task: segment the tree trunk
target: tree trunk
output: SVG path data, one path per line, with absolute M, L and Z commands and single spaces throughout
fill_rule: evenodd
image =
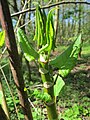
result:
M 76 20 L 73 19 L 72 25 L 73 35 L 76 35 L 78 31 L 75 29 L 77 29 L 76 25 L 77 26 L 76 24 Z M 77 4 L 75 4 L 74 9 L 74 13 L 75 19 L 77 16 L 77 10 L 76 12 L 77 8 Z M 76 0 L 75 1 L 76 3 Z M 77 31 L 77 32 L 76 33 L 76 31 Z
M 82 32 L 81 31 L 81 4 L 79 4 L 79 13 L 78 18 L 79 16 L 79 21 L 78 26 L 79 24 L 78 29 L 78 33 Z M 81 58 L 81 56 L 82 46 L 80 49 L 79 56 L 77 57 Z M 82 42 L 83 44 L 83 41 Z
M 0 0 L 0 19 L 2 26 L 6 33 L 6 45 L 9 55 L 10 65 L 13 76 L 16 86 L 18 90 L 19 100 L 20 98 L 20 103 L 24 113 L 25 120 L 33 120 L 31 112 L 30 105 L 28 99 L 28 97 L 26 91 L 24 91 L 24 87 L 25 87 L 22 73 L 20 63 L 19 56 L 18 54 L 16 42 L 14 33 L 11 19 L 8 5 L 7 0 Z
M 62 5 L 62 37 L 65 35 L 64 34 L 64 9 L 65 5 Z M 63 37 L 62 39 L 62 43 L 63 41 Z
M 55 41 L 57 38 L 58 29 L 59 21 L 59 11 L 58 6 L 56 6 L 55 17 L 55 21 L 54 25 L 55 31 Z M 58 0 L 56 0 L 56 3 L 60 1 Z
M 28 12 L 28 20 L 32 19 L 31 18 L 31 12 Z M 29 3 L 28 1 L 28 8 L 31 8 L 31 0 L 30 1 Z

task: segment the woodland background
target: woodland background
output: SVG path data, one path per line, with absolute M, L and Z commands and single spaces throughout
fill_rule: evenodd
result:
M 68 76 L 64 79 L 65 83 L 65 85 L 62 90 L 57 100 L 58 102 L 57 107 L 60 118 L 60 120 L 90 120 L 90 0 L 86 1 L 87 0 L 63 0 L 65 1 L 59 0 L 13 0 L 8 0 L 9 10 L 10 8 L 10 13 L 15 33 L 15 37 L 16 35 L 16 31 L 18 27 L 22 28 L 27 35 L 28 38 L 30 43 L 33 44 L 33 39 L 35 32 L 35 6 L 34 2 L 39 2 L 42 8 L 46 6 L 45 10 L 46 14 L 51 8 L 56 7 L 59 9 L 56 9 L 53 15 L 54 15 L 54 25 L 56 34 L 55 39 L 56 37 L 56 43 L 57 47 L 56 47 L 55 51 L 52 52 L 51 57 L 57 56 L 58 54 L 63 52 L 73 41 L 73 40 L 80 32 L 82 35 L 82 41 L 83 45 L 81 50 L 79 54 L 79 57 L 77 63 L 75 67 Z M 2 57 L 0 61 L 0 83 L 2 87 L 3 85 L 3 89 L 6 99 L 9 113 L 8 117 L 9 115 L 11 120 L 24 120 L 24 115 L 22 110 L 17 92 L 17 89 L 15 84 L 13 78 L 10 68 L 7 51 L 3 52 L 5 48 L 5 46 L 4 45 L 0 51 L 0 55 L 1 53 Z M 41 81 L 41 79 L 37 69 L 36 66 L 35 62 L 30 62 L 30 63 L 24 58 L 18 42 L 16 41 L 17 43 L 19 53 L 21 58 L 22 58 L 21 65 L 22 67 L 23 79 L 25 83 L 25 86 L 23 86 L 23 83 L 21 84 L 23 87 L 25 92 L 27 92 L 28 98 L 31 105 L 32 112 L 34 120 L 47 120 L 47 118 L 46 114 L 47 114 L 45 106 L 37 99 L 32 95 L 32 91 L 35 89 L 39 88 L 42 86 Z M 26 8 L 28 12 L 24 12 L 23 15 L 17 12 L 22 11 L 26 10 Z M 2 30 L 1 23 L 0 25 L 0 30 Z M 64 5 L 60 3 L 65 2 Z M 82 2 L 80 3 L 74 4 L 77 2 Z M 55 73 L 58 70 L 54 70 Z M 69 3 L 72 2 L 74 3 Z M 85 2 L 87 3 L 82 3 Z M 17 40 L 17 36 L 16 39 Z

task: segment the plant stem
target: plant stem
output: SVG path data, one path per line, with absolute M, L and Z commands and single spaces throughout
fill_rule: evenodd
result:
M 55 101 L 54 90 L 54 84 L 53 79 L 50 73 L 48 62 L 41 62 L 40 60 L 40 67 L 39 71 L 41 75 L 42 81 L 43 81 L 44 91 L 50 95 L 52 100 L 47 103 L 45 103 L 47 109 L 48 119 L 51 120 L 58 120 L 58 115 L 56 109 Z

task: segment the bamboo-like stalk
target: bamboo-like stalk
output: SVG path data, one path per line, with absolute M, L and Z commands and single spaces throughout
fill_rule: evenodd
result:
M 1 102 L 2 106 L 2 107 L 8 119 L 9 120 L 10 120 L 10 117 L 8 109 L 6 100 L 5 95 L 4 93 L 2 83 L 0 78 L 0 91 L 1 91 L 3 95 L 2 100 L 2 104 Z
M 45 103 L 47 110 L 48 119 L 51 120 L 58 120 L 58 116 L 55 103 L 54 88 L 54 82 L 51 74 L 50 73 L 48 62 L 43 62 L 41 60 L 39 65 L 40 65 L 39 73 L 40 72 L 43 84 L 44 88 L 44 92 L 48 93 L 50 95 L 51 99 L 52 100 L 47 103 Z

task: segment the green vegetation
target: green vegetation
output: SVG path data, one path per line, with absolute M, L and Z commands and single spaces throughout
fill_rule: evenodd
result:
M 56 98 L 59 94 L 62 88 L 65 84 L 63 80 L 59 75 L 62 75 L 60 76 L 65 77 L 68 75 L 75 65 L 77 60 L 80 49 L 82 44 L 81 39 L 81 33 L 75 40 L 64 52 L 56 57 L 55 58 L 55 59 L 50 60 L 50 57 L 51 51 L 55 49 L 55 37 L 54 28 L 53 15 L 52 13 L 54 9 L 51 9 L 46 17 L 45 12 L 41 10 L 39 5 L 36 5 L 36 30 L 34 38 L 37 42 L 38 53 L 30 44 L 26 36 L 23 31 L 19 28 L 17 32 L 17 37 L 25 57 L 28 61 L 36 60 L 36 61 L 39 66 L 39 71 L 41 75 L 41 80 L 42 78 L 44 92 L 42 96 L 39 91 L 35 91 L 34 94 L 36 97 L 42 100 L 44 100 L 45 105 L 46 105 L 48 117 L 49 120 L 58 120 L 58 114 L 56 108 Z M 53 77 L 53 69 L 49 68 L 52 66 L 59 68 L 59 74 L 55 74 L 55 77 Z
M 83 7 L 81 3 L 79 4 L 70 6 L 70 11 L 68 5 L 61 5 L 60 10 L 56 8 L 48 9 L 48 11 L 40 8 L 43 7 L 36 2 L 34 4 L 36 8 L 35 14 L 32 13 L 27 13 L 26 17 L 23 15 L 15 29 L 16 45 L 20 54 L 16 53 L 17 60 L 15 57 L 12 48 L 14 48 L 13 43 L 8 50 L 9 42 L 5 41 L 5 36 L 10 39 L 6 29 L 0 32 L 0 119 L 3 111 L 5 119 L 6 120 L 36 120 L 90 120 L 90 43 L 89 34 L 88 34 L 90 30 L 88 29 L 89 21 L 84 19 L 84 9 L 86 13 L 86 7 Z M 33 14 L 35 17 L 35 25 L 33 22 L 25 26 L 23 25 L 27 20 L 31 18 Z M 24 4 L 24 7 L 30 6 L 29 1 L 25 2 L 24 0 L 21 3 L 21 9 Z M 57 9 L 62 12 L 61 16 L 55 16 Z M 12 7 L 16 5 L 16 3 L 9 3 Z M 38 2 L 43 4 L 49 1 L 48 0 L 42 2 L 40 1 Z M 88 8 L 87 14 L 89 14 L 90 9 Z M 14 73 L 13 74 L 12 69 L 15 71 L 19 71 Z M 55 26 L 55 21 L 58 25 L 58 27 Z M 61 30 L 56 33 L 57 30 L 59 30 L 59 26 Z M 19 81 L 17 79 L 19 75 L 20 74 Z M 30 109 L 27 108 L 30 104 Z M 21 65 L 18 67 L 18 63 Z M 30 15 L 28 19 L 28 14 Z M 58 17 L 59 21 L 56 19 Z M 5 43 L 7 47 L 3 44 Z M 17 61 L 12 61 L 15 59 Z M 19 69 L 21 69 L 21 74 Z M 17 29 L 17 35 L 16 33 Z M 25 86 L 24 84 L 25 81 Z
M 58 107 L 57 107 L 59 114 L 59 118 L 63 118 L 66 120 L 78 120 L 84 118 L 89 119 L 90 115 L 90 95 L 89 97 L 90 92 L 89 87 L 90 83 L 89 76 L 89 71 L 86 71 L 86 69 L 89 65 L 90 59 L 89 60 L 90 54 L 85 54 L 89 57 L 83 57 L 84 55 L 83 53 L 88 52 L 83 50 L 85 50 L 86 46 L 83 45 L 82 57 L 82 59 L 80 60 L 78 60 L 76 67 L 75 67 L 77 71 L 73 70 L 64 80 L 65 81 L 65 85 L 62 90 L 58 97 L 57 96 L 58 105 L 57 103 Z M 32 112 L 33 110 L 33 114 L 34 120 L 41 120 L 39 119 L 45 120 L 46 118 L 46 111 L 45 106 L 41 102 L 42 100 L 38 98 L 34 95 L 33 96 L 33 91 L 36 87 L 39 91 L 43 92 L 41 90 L 40 80 L 41 82 L 39 75 L 37 80 L 37 77 L 38 73 L 36 68 L 35 70 L 35 66 L 34 63 L 32 67 L 31 65 L 32 72 L 32 76 L 33 82 L 28 83 L 28 76 L 27 71 L 23 70 L 26 84 L 26 89 L 28 92 L 29 97 L 31 101 L 32 101 L 34 106 Z M 14 104 L 8 88 L 4 79 L 2 75 L 2 80 L 4 88 L 5 94 L 6 94 L 7 102 L 12 120 L 15 120 L 16 116 Z M 18 109 L 20 109 L 19 102 L 15 85 L 13 82 L 13 81 L 9 68 L 8 68 L 9 66 L 8 65 L 3 68 L 3 69 L 6 75 L 9 79 L 9 84 L 14 95 L 15 102 L 17 106 Z M 21 109 L 20 111 L 18 111 L 19 117 L 22 120 L 24 119 L 23 113 Z M 9 62 L 4 59 L 2 59 L 2 65 L 6 64 Z M 89 46 L 88 45 L 87 43 L 87 49 Z M 33 72 L 33 71 L 36 73 L 35 75 Z M 83 68 L 80 66 L 84 66 Z M 87 61 L 87 65 L 86 63 Z M 35 76 L 36 74 L 36 78 Z M 90 52 L 90 49 L 89 50 Z M 79 66 L 81 67 L 78 67 Z M 9 70 L 6 70 L 7 69 Z

